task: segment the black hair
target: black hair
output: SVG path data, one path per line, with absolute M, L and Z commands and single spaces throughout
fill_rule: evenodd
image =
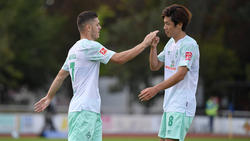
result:
M 189 23 L 191 19 L 192 15 L 190 11 L 184 6 L 175 4 L 174 4 L 170 6 L 165 8 L 164 10 L 163 8 L 162 15 L 163 19 L 165 16 L 170 17 L 172 18 L 170 19 L 174 22 L 175 26 L 179 23 L 183 23 L 182 30 L 185 31 L 186 27 Z
M 86 11 L 82 12 L 78 15 L 77 20 L 77 22 L 78 30 L 81 31 L 86 23 L 91 20 L 98 17 L 96 13 L 91 11 Z

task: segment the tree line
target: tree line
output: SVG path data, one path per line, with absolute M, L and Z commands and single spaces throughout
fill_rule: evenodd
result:
M 98 41 L 108 48 L 119 52 L 130 48 L 142 41 L 146 34 L 156 29 L 160 30 L 159 37 L 161 38 L 158 51 L 162 50 L 168 39 L 165 35 L 163 29 L 163 21 L 161 17 L 161 10 L 168 5 L 175 3 L 186 5 L 191 10 L 193 17 L 191 22 L 187 29 L 187 34 L 191 35 L 197 40 L 200 47 L 200 82 L 202 82 L 205 88 L 205 96 L 227 93 L 228 86 L 220 86 L 228 82 L 242 82 L 246 83 L 250 81 L 250 55 L 248 55 L 248 34 L 250 30 L 250 1 L 246 0 L 185 0 L 181 1 L 173 0 L 103 0 L 94 0 L 92 1 L 82 0 L 12 0 L 10 1 L 0 1 L 0 16 L 1 20 L 0 29 L 0 103 L 8 103 L 11 101 L 8 97 L 8 90 L 13 89 L 17 90 L 26 85 L 30 90 L 34 90 L 42 88 L 47 88 L 47 85 L 61 67 L 69 49 L 79 38 L 76 23 L 76 18 L 79 13 L 85 10 L 92 10 L 97 12 L 102 25 L 101 36 Z M 114 64 L 102 65 L 101 70 L 101 76 L 105 75 L 118 77 L 120 81 L 115 88 L 120 89 L 124 85 L 128 86 L 131 92 L 131 101 L 137 99 L 137 95 L 142 88 L 150 86 L 152 78 L 156 76 L 163 75 L 163 70 L 156 72 L 151 72 L 148 64 L 149 48 L 140 55 L 126 65 L 120 66 Z M 152 101 L 144 104 L 147 108 L 154 103 Z M 247 93 L 246 98 L 250 97 L 249 89 L 243 92 Z

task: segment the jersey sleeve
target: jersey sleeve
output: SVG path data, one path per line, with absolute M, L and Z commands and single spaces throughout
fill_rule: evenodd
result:
M 85 51 L 85 54 L 88 59 L 88 60 L 95 61 L 99 61 L 105 64 L 107 64 L 111 58 L 115 53 L 115 52 L 106 48 L 102 45 L 100 43 L 93 41 L 88 47 L 87 51 Z
M 165 54 L 164 50 L 157 56 L 159 61 L 164 62 L 165 62 Z
M 172 37 L 165 46 L 162 52 L 160 52 L 160 54 L 158 56 L 158 60 L 162 62 L 165 62 L 165 51 L 168 49 L 166 49 L 168 45 L 172 42 L 173 42 L 173 41 Z
M 183 46 L 182 46 L 180 51 L 181 55 L 180 60 L 178 66 L 186 66 L 190 71 L 193 62 L 194 62 L 195 59 L 197 55 L 198 47 L 197 45 L 193 44 L 187 44 Z
M 61 69 L 66 70 L 64 71 L 69 71 L 68 61 L 68 57 L 67 57 Z

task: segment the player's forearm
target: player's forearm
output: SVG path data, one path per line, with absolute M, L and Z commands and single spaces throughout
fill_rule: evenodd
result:
M 68 75 L 68 72 L 61 70 L 60 70 L 58 74 L 52 83 L 49 90 L 47 94 L 47 97 L 50 99 L 52 99 L 56 93 L 63 83 L 65 79 Z
M 117 58 L 119 58 L 119 62 L 117 63 L 123 64 L 131 60 L 141 53 L 147 46 L 145 46 L 145 45 L 141 43 L 139 44 L 133 48 L 126 51 L 125 51 L 118 53 L 117 54 Z
M 58 90 L 61 86 L 63 82 L 62 79 L 61 79 L 57 77 L 56 78 L 53 82 L 48 92 L 47 97 L 51 99 L 52 99 Z
M 150 64 L 150 69 L 153 71 L 158 70 L 157 65 L 158 67 L 158 64 L 157 51 L 156 47 L 151 47 L 150 52 L 149 62 Z
M 173 86 L 179 82 L 184 79 L 185 75 L 186 74 L 180 73 L 176 72 L 178 73 L 176 73 L 168 79 L 154 86 L 156 89 L 160 90 L 164 90 Z

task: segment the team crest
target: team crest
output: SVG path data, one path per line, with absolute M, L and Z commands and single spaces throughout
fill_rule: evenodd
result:
M 91 137 L 91 133 L 89 131 L 86 135 L 86 136 L 89 140 Z

